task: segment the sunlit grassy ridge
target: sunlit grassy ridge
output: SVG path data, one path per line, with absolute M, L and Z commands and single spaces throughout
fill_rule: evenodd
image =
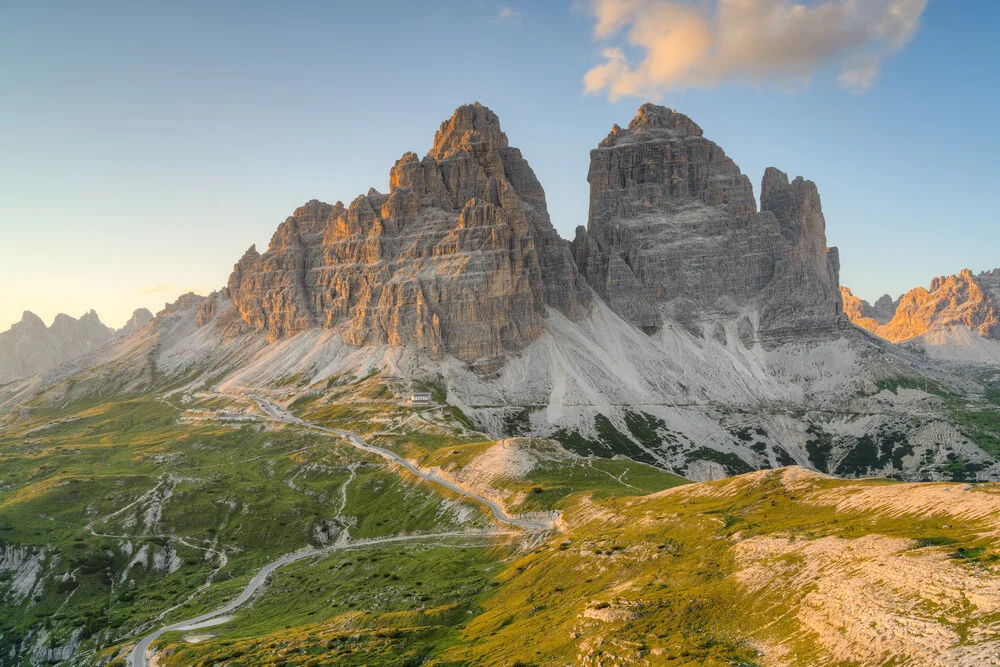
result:
M 434 449 L 423 448 L 404 438 L 381 438 L 380 442 L 393 442 L 421 465 L 453 473 L 457 479 L 477 480 L 483 488 L 491 489 L 513 512 L 535 512 L 561 509 L 572 495 L 591 492 L 596 498 L 643 495 L 687 483 L 683 478 L 650 465 L 623 458 L 609 459 L 580 457 L 566 451 L 555 441 L 536 438 L 515 438 L 498 443 L 493 441 L 441 446 Z
M 569 662 L 616 664 L 772 664 L 929 664 L 946 659 L 991 654 L 1000 618 L 1000 583 L 997 579 L 996 519 L 1000 516 L 1000 492 L 992 486 L 971 490 L 953 485 L 893 486 L 884 482 L 845 482 L 793 469 L 680 488 L 642 498 L 598 501 L 583 497 L 566 509 L 567 531 L 518 561 L 501 577 L 501 588 L 443 658 L 469 664 L 562 664 Z
M 343 553 L 290 568 L 254 607 L 215 631 L 220 636 L 199 644 L 186 644 L 177 633 L 167 646 L 166 665 L 209 664 L 238 658 L 241 664 L 497 665 L 630 664 L 724 665 L 981 664 L 1000 646 L 1000 551 L 995 528 L 1000 517 L 1000 489 L 993 485 L 899 484 L 882 481 L 841 481 L 792 468 L 673 489 L 645 496 L 595 498 L 591 493 L 567 496 L 562 531 L 506 561 L 498 551 L 465 546 L 388 549 L 378 553 Z

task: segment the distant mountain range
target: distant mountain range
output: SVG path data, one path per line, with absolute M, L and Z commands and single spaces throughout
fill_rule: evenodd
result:
M 894 343 L 903 343 L 937 358 L 962 362 L 1000 364 L 1000 269 L 975 275 L 967 269 L 957 275 L 938 277 L 931 282 L 930 290 L 919 286 L 894 300 L 889 294 L 884 295 L 873 305 L 853 295 L 850 289 L 841 287 L 845 311 L 854 324 Z
M 100 349 L 41 378 L 8 385 L 0 395 L 0 408 L 33 399 L 68 401 L 97 393 L 129 395 L 165 390 L 286 388 L 290 392 L 314 392 L 341 377 L 382 372 L 433 387 L 489 434 L 552 436 L 579 453 L 636 458 L 697 480 L 793 463 L 842 475 L 880 474 L 909 479 L 1000 476 L 1000 463 L 979 445 L 985 436 L 964 426 L 941 396 L 981 397 L 989 390 L 984 378 L 939 363 L 928 350 L 939 344 L 938 331 L 963 332 L 993 344 L 996 273 L 937 280 L 930 291 L 867 305 L 839 286 L 839 252 L 828 247 L 817 185 L 770 167 L 762 177 L 759 207 L 750 179 L 690 118 L 664 107 L 644 104 L 626 129 L 616 125 L 590 154 L 590 219 L 571 242 L 560 238 L 549 220 L 543 188 L 520 151 L 510 146 L 495 113 L 478 103 L 460 107 L 439 128 L 427 156 L 405 153 L 390 170 L 388 194 L 371 189 L 348 204 L 310 201 L 279 225 L 264 253 L 251 246 L 237 263 L 225 287 L 206 297 L 186 295 L 160 313 L 141 336 L 112 336 L 108 330 L 59 356 L 49 352 L 37 366 L 6 373 L 9 378 L 34 373 L 103 344 Z M 894 346 L 888 341 L 920 339 L 921 345 Z
M 56 316 L 51 326 L 47 327 L 40 317 L 29 311 L 25 311 L 20 322 L 16 323 L 7 331 L 0 334 L 0 384 L 43 373 L 63 363 L 77 358 L 99 347 L 117 336 L 126 335 L 132 331 L 144 327 L 152 321 L 153 315 L 146 309 L 138 309 L 121 329 L 117 331 L 103 324 L 96 312 L 92 310 L 77 319 L 61 313 Z

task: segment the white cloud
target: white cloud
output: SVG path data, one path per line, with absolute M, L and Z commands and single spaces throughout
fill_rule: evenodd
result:
M 523 18 L 521 12 L 515 10 L 507 6 L 503 6 L 494 17 L 490 18 L 489 20 L 494 23 L 505 23 L 509 24 L 516 23 L 520 23 Z
M 880 58 L 874 54 L 867 54 L 853 58 L 851 58 L 844 62 L 842 73 L 837 77 L 840 84 L 849 90 L 856 93 L 864 93 L 872 87 L 877 76 L 880 64 Z
M 605 92 L 612 101 L 628 96 L 656 99 L 666 90 L 693 87 L 709 87 L 732 81 L 756 83 L 805 83 L 818 69 L 835 64 L 841 68 L 839 83 L 852 91 L 863 92 L 873 85 L 883 60 L 901 50 L 915 35 L 928 0 L 818 0 L 809 3 L 781 0 L 590 0 L 589 8 L 595 20 L 594 39 L 611 43 L 602 50 L 605 62 L 585 73 L 584 84 L 587 93 Z M 633 51 L 638 57 L 635 63 L 628 55 Z

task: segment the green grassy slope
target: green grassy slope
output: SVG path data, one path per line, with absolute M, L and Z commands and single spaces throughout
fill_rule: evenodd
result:
M 180 406 L 165 400 L 145 399 L 51 412 L 38 411 L 0 435 L 0 547 L 14 554 L 13 563 L 37 557 L 41 564 L 29 591 L 14 591 L 16 579 L 32 568 L 0 570 L 0 593 L 9 612 L 0 619 L 0 651 L 44 630 L 51 646 L 63 645 L 76 630 L 83 640 L 82 650 L 125 640 L 134 628 L 150 623 L 169 608 L 182 605 L 163 618 L 180 618 L 225 599 L 265 562 L 345 528 L 354 539 L 403 533 L 483 529 L 490 521 L 479 506 L 441 495 L 433 487 L 333 438 L 299 429 L 252 422 L 189 421 L 183 416 L 201 413 L 207 406 Z M 188 600 L 212 574 L 214 586 Z

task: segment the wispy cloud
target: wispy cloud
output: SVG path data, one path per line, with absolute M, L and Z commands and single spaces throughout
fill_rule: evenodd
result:
M 612 101 L 628 96 L 657 99 L 667 90 L 694 87 L 710 87 L 729 82 L 772 83 L 807 83 L 816 71 L 830 65 L 840 66 L 839 84 L 857 93 L 870 90 L 885 59 L 900 51 L 915 35 L 928 0 L 818 0 L 807 5 L 797 0 L 687 0 L 589 0 L 589 9 L 595 20 L 594 39 L 607 43 L 602 52 L 605 62 L 584 74 L 584 89 L 589 93 L 605 92 Z
M 497 14 L 489 19 L 491 23 L 506 24 L 510 24 L 521 23 L 523 16 L 520 12 L 507 6 L 502 6 Z
M 142 294 L 147 295 L 155 293 L 166 292 L 174 290 L 176 287 L 176 285 L 147 285 L 142 288 Z

